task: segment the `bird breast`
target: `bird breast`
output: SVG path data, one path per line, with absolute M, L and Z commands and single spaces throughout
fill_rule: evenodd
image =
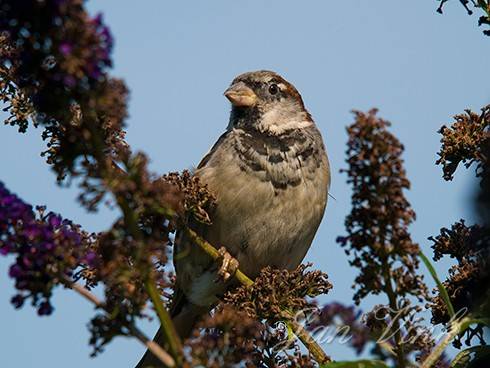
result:
M 252 277 L 257 276 L 261 269 L 267 265 L 289 269 L 295 268 L 305 256 L 322 218 L 326 204 L 328 188 L 330 179 L 328 161 L 320 134 L 313 125 L 310 129 L 297 130 L 278 136 L 271 136 L 252 130 L 232 129 L 212 154 L 207 163 L 195 172 L 217 197 L 217 205 L 211 216 L 214 223 L 205 230 L 204 237 L 216 246 L 225 246 L 240 263 L 240 269 Z

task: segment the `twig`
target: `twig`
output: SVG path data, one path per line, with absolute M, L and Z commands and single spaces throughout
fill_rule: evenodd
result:
M 289 315 L 289 319 L 285 322 L 288 327 L 292 329 L 295 334 L 305 346 L 311 354 L 314 359 L 320 364 L 324 364 L 330 362 L 331 358 L 327 355 L 310 334 L 295 320 L 293 316 Z M 184 231 L 191 241 L 198 246 L 216 261 L 220 259 L 220 255 L 216 248 L 208 242 L 202 238 L 194 231 L 188 227 L 184 227 Z M 254 281 L 244 274 L 241 270 L 237 269 L 234 276 L 241 284 L 248 287 L 253 285 Z
M 221 256 L 216 248 L 208 242 L 202 238 L 194 231 L 188 227 L 184 227 L 186 234 L 190 239 L 193 243 L 197 245 L 216 261 L 218 261 L 221 257 Z M 244 274 L 241 270 L 237 269 L 234 276 L 240 283 L 246 286 L 250 286 L 253 285 L 254 281 Z
M 167 367 L 176 367 L 175 361 L 170 354 L 169 354 L 164 350 L 156 343 L 144 335 L 138 328 L 131 324 L 126 325 L 131 335 L 137 339 L 144 345 Z M 78 293 L 97 307 L 103 309 L 108 313 L 103 302 L 99 300 L 96 296 L 87 289 L 79 284 L 75 283 L 68 279 L 67 278 L 64 282 L 66 286 Z

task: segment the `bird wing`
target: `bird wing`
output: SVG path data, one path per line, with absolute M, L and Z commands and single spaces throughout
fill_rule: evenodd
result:
M 226 131 L 226 132 L 222 134 L 211 148 L 208 153 L 204 156 L 197 167 L 197 169 L 200 169 L 206 166 L 214 154 L 220 146 L 221 144 L 226 138 L 229 135 L 230 131 Z

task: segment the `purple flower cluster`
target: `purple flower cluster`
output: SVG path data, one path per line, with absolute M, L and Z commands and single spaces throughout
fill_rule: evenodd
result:
M 37 215 L 32 207 L 10 192 L 5 187 L 0 181 L 0 255 L 15 255 L 15 261 L 9 269 L 9 276 L 15 280 L 15 286 L 18 291 L 11 301 L 16 308 L 20 308 L 28 298 L 32 298 L 32 305 L 37 308 L 39 315 L 49 315 L 53 309 L 50 300 L 53 287 L 62 282 L 65 277 L 70 277 L 81 262 L 85 262 L 86 257 L 91 258 L 90 254 L 84 256 L 85 242 L 88 236 L 80 231 L 80 227 L 52 212 L 46 213 L 44 207 L 37 207 Z
M 0 4 L 0 32 L 4 32 L 18 49 L 17 59 L 22 62 L 15 66 L 17 71 L 22 77 L 22 86 L 42 80 L 43 84 L 38 86 L 41 92 L 45 89 L 52 94 L 62 93 L 63 89 L 85 91 L 87 87 L 104 79 L 105 69 L 112 66 L 111 53 L 113 45 L 113 38 L 108 27 L 104 24 L 102 15 L 98 14 L 94 17 L 90 17 L 80 5 L 80 0 L 55 0 L 45 1 L 26 0 L 22 1 L 12 1 Z M 41 94 L 34 99 L 34 104 L 42 106 L 53 101 L 44 101 Z M 7 60 L 11 64 L 16 60 Z
M 99 43 L 93 43 L 92 55 L 85 66 L 87 75 L 91 78 L 98 79 L 102 76 L 104 68 L 112 66 L 112 61 L 110 57 L 113 45 L 113 38 L 108 26 L 104 25 L 102 14 L 98 13 L 90 22 L 94 29 L 94 31 L 98 38 Z

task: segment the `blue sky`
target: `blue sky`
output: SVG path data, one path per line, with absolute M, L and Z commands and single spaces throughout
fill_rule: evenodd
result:
M 460 169 L 454 182 L 443 182 L 440 168 L 434 165 L 439 144 L 438 128 L 466 108 L 477 109 L 490 101 L 490 86 L 482 82 L 490 64 L 490 40 L 476 27 L 477 17 L 468 17 L 457 1 L 448 2 L 444 17 L 436 13 L 437 1 L 352 0 L 348 1 L 250 1 L 166 2 L 154 0 L 136 3 L 108 0 L 88 3 L 91 13 L 102 11 L 116 39 L 114 75 L 124 78 L 131 89 L 130 114 L 127 137 L 134 150 L 144 150 L 151 159 L 151 169 L 157 173 L 186 169 L 196 164 L 226 127 L 230 106 L 222 93 L 236 74 L 257 69 L 273 69 L 297 86 L 324 136 L 333 172 L 331 192 L 336 199 L 329 202 L 324 220 L 306 260 L 329 274 L 335 288 L 322 300 L 350 302 L 352 293 L 350 287 L 355 276 L 342 249 L 335 242 L 335 238 L 344 233 L 343 221 L 350 208 L 350 189 L 338 170 L 345 166 L 346 126 L 352 122 L 351 110 L 379 107 L 381 116 L 393 122 L 392 130 L 405 145 L 406 168 L 413 185 L 407 195 L 417 213 L 417 221 L 411 228 L 414 239 L 430 254 L 426 238 L 463 217 L 471 220 L 471 189 L 474 182 L 470 173 Z M 29 306 L 17 312 L 8 304 L 14 288 L 7 274 L 10 259 L 0 259 L 0 313 L 2 317 L 0 367 L 132 367 L 144 349 L 134 340 L 119 337 L 98 358 L 90 359 L 86 324 L 93 314 L 93 307 L 69 290 L 59 290 L 54 297 L 55 314 L 40 319 Z M 76 202 L 77 188 L 57 188 L 54 176 L 39 154 L 44 148 L 39 131 L 32 129 L 24 136 L 9 127 L 0 127 L 0 180 L 32 204 L 43 204 L 94 231 L 102 230 L 110 224 L 117 214 L 108 210 L 88 215 Z M 326 350 L 337 359 L 349 359 L 350 351 L 338 346 L 325 346 Z M 151 336 L 158 326 L 154 322 L 140 325 Z M 370 298 L 368 305 L 385 300 Z M 449 265 L 445 262 L 437 266 L 441 271 Z

